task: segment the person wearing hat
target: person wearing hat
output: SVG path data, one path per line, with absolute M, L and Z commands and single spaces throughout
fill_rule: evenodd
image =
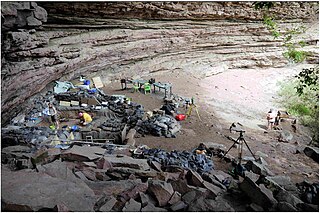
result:
M 270 109 L 268 113 L 267 113 L 268 129 L 268 130 L 272 130 L 276 119 L 277 115 L 276 111 L 274 109 Z
M 84 112 L 80 112 L 79 115 L 80 120 L 80 124 L 85 125 L 83 126 L 87 125 L 92 122 L 92 118 L 88 113 Z

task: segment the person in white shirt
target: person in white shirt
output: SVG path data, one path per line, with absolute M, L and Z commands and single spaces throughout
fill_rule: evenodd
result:
M 275 110 L 274 109 L 270 109 L 268 113 L 267 113 L 268 129 L 268 130 L 272 130 L 276 119 L 277 114 Z

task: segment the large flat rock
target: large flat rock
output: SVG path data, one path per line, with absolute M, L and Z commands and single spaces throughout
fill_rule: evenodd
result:
M 61 154 L 61 158 L 72 161 L 90 161 L 95 160 L 99 158 L 104 154 L 106 150 L 100 147 L 94 146 L 79 146 L 75 145 L 70 149 L 65 151 Z
M 104 157 L 104 159 L 111 163 L 112 166 L 115 167 L 127 167 L 140 170 L 149 170 L 150 168 L 150 166 L 148 164 L 146 159 L 137 159 L 124 155 L 122 156 L 108 155 Z
M 19 211 L 19 209 L 15 209 L 16 206 L 26 206 L 30 208 L 29 210 L 36 211 L 45 208 L 51 209 L 58 205 L 62 204 L 67 207 L 70 211 L 93 211 L 93 207 L 95 202 L 94 192 L 85 184 L 80 184 L 69 180 L 50 176 L 44 173 L 39 173 L 31 171 L 27 172 L 23 170 L 12 172 L 6 169 L 2 169 L 1 182 L 1 199 L 3 203 L 12 205 L 4 205 L 6 211 L 14 210 L 15 211 Z

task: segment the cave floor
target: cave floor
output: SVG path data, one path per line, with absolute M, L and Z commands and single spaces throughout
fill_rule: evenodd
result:
M 189 118 L 180 122 L 181 124 L 181 129 L 176 138 L 155 137 L 147 135 L 143 137 L 136 138 L 136 145 L 146 145 L 152 148 L 160 148 L 168 151 L 175 150 L 191 150 L 196 147 L 202 142 L 212 142 L 225 145 L 228 149 L 233 143 L 224 136 L 231 136 L 236 139 L 239 135 L 229 132 L 229 128 L 232 123 L 230 117 L 234 118 L 233 122 L 239 122 L 238 117 L 245 117 L 244 121 L 240 121 L 246 130 L 245 139 L 250 148 L 255 155 L 258 152 L 263 153 L 268 164 L 268 168 L 276 175 L 282 175 L 289 176 L 293 182 L 300 182 L 304 180 L 317 181 L 319 177 L 319 168 L 317 163 L 303 153 L 296 154 L 296 151 L 300 145 L 307 144 L 309 140 L 302 126 L 297 133 L 293 133 L 294 139 L 288 143 L 278 142 L 277 138 L 280 132 L 275 131 L 265 133 L 266 125 L 261 100 L 273 93 L 271 96 L 275 97 L 276 90 L 268 89 L 268 87 L 261 91 L 256 91 L 253 81 L 245 82 L 241 82 L 236 77 L 244 79 L 249 76 L 251 80 L 255 77 L 260 77 L 261 81 L 256 81 L 257 84 L 262 85 L 268 84 L 275 74 L 283 79 L 289 75 L 288 70 L 280 69 L 275 69 L 271 73 L 269 69 L 259 74 L 266 77 L 254 76 L 252 72 L 247 72 L 248 76 L 245 76 L 243 70 L 239 70 L 233 73 L 234 78 L 222 76 L 213 76 L 200 79 L 199 77 L 180 72 L 169 72 L 157 73 L 144 77 L 144 79 L 155 78 L 156 82 L 169 82 L 173 84 L 172 93 L 185 97 L 194 97 L 200 115 L 201 121 L 199 119 L 194 110 Z M 146 111 L 160 108 L 164 103 L 163 99 L 164 95 L 163 91 L 154 93 L 132 92 L 130 85 L 126 90 L 122 90 L 120 82 L 115 81 L 104 86 L 103 90 L 107 95 L 121 94 L 131 98 L 133 102 L 139 103 L 143 105 Z M 229 86 L 229 90 L 233 89 L 239 91 L 236 87 L 240 85 L 234 82 L 240 82 L 241 86 L 245 87 L 248 94 L 256 94 L 253 100 L 248 100 L 252 106 L 250 110 L 256 110 L 256 114 L 260 114 L 261 116 L 256 115 L 252 116 L 244 116 L 236 110 L 228 112 L 232 115 L 224 117 L 219 113 L 223 110 L 221 103 L 225 104 L 224 109 L 237 108 L 236 104 L 231 104 L 231 96 L 226 89 L 224 95 L 220 92 L 213 92 L 217 84 Z M 216 169 L 227 171 L 231 170 L 231 165 L 215 156 L 213 160 Z M 237 148 L 232 148 L 229 153 L 236 158 L 238 154 Z M 267 111 L 273 100 L 263 100 L 267 106 L 265 106 Z M 244 156 L 251 157 L 250 151 L 244 147 Z M 215 101 L 220 103 L 220 109 L 211 103 Z M 247 104 L 243 98 L 244 102 L 239 105 L 240 108 Z M 185 113 L 184 108 L 179 108 L 179 112 Z M 255 105 L 251 103 L 255 101 L 259 103 Z M 231 75 L 228 71 L 225 75 Z M 283 73 L 282 77 L 279 73 Z

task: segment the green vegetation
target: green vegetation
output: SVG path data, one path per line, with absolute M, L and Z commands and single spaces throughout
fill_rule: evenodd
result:
M 292 115 L 298 117 L 299 123 L 304 125 L 310 127 L 313 134 L 313 139 L 314 145 L 319 145 L 319 85 L 318 80 L 315 84 L 311 83 L 310 85 L 306 84 L 305 77 L 309 75 L 304 75 L 304 77 L 297 78 L 292 79 L 289 81 L 281 84 L 281 88 L 279 92 L 279 96 L 281 97 L 281 103 L 288 111 Z M 318 75 L 316 73 L 320 71 L 318 67 L 310 69 L 304 69 L 304 73 L 305 72 L 317 77 L 307 77 L 307 78 L 312 78 L 313 80 L 318 79 Z M 318 70 L 312 72 L 309 70 Z M 311 82 L 311 80 L 307 80 L 307 82 Z
M 255 9 L 260 10 L 264 13 L 263 18 L 263 22 L 266 27 L 274 38 L 276 39 L 280 39 L 284 42 L 284 46 L 288 49 L 282 55 L 290 61 L 291 61 L 295 63 L 300 63 L 304 61 L 307 57 L 307 52 L 297 49 L 303 47 L 307 44 L 303 41 L 293 42 L 294 35 L 297 35 L 305 32 L 306 28 L 303 26 L 294 26 L 291 28 L 285 29 L 284 33 L 281 33 L 281 32 L 276 21 L 275 20 L 276 18 L 270 14 L 269 9 L 273 7 L 274 7 L 274 2 L 254 2 L 253 4 L 255 8 Z
M 318 80 L 319 72 L 319 65 L 314 68 L 308 69 L 303 69 L 295 78 L 288 82 L 281 85 L 281 89 L 279 93 L 280 97 L 282 97 L 281 104 L 287 109 L 289 113 L 299 118 L 299 123 L 310 127 L 313 133 L 313 141 L 315 145 L 319 146 L 319 78 Z M 264 14 L 263 22 L 266 27 L 274 38 L 275 39 L 281 39 L 286 47 L 286 51 L 283 52 L 283 56 L 289 61 L 296 63 L 301 63 L 308 57 L 308 53 L 299 49 L 307 45 L 305 41 L 296 41 L 295 36 L 305 32 L 306 30 L 305 26 L 293 27 L 286 29 L 281 33 L 277 23 L 269 10 L 271 8 L 275 6 L 275 2 L 254 2 L 253 5 L 255 9 L 260 10 Z

